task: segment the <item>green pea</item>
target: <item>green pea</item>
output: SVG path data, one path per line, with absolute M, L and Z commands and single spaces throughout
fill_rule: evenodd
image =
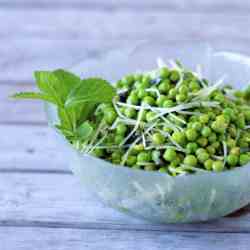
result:
M 197 143 L 193 142 L 191 142 L 187 144 L 186 147 L 187 153 L 190 154 L 195 153 L 198 148 L 198 147 Z
M 211 145 L 206 148 L 207 152 L 211 155 L 214 155 L 216 151 L 216 149 L 212 146 Z
M 184 159 L 184 164 L 186 164 L 192 166 L 196 166 L 197 164 L 197 160 L 195 156 L 193 155 L 187 155 Z
M 137 162 L 140 162 L 138 163 L 143 162 L 147 162 L 151 161 L 151 156 L 150 152 L 140 152 L 137 156 Z
M 169 98 L 173 99 L 174 98 L 176 97 L 178 91 L 176 90 L 178 89 L 173 88 L 171 89 L 170 89 L 168 94 Z
M 211 130 L 209 127 L 205 126 L 202 130 L 201 132 L 202 136 L 207 137 L 209 137 L 212 131 Z
M 204 166 L 207 170 L 211 171 L 209 170 L 212 170 L 213 166 L 212 168 L 213 164 L 213 160 L 209 159 L 204 162 Z
M 198 157 L 199 162 L 203 163 L 207 160 L 209 159 L 209 154 L 206 152 L 202 152 L 204 153 L 197 154 L 197 159 Z
M 172 137 L 171 135 L 172 140 L 181 145 L 185 144 L 186 141 L 186 137 L 184 132 L 175 131 L 172 135 Z
M 169 69 L 167 67 L 163 67 L 161 68 L 159 74 L 160 72 L 160 77 L 164 78 L 168 78 L 168 77 L 170 73 Z
M 158 171 L 161 173 L 167 173 L 167 168 L 163 167 L 161 167 Z
M 137 144 L 133 146 L 132 151 L 136 153 L 142 152 L 144 149 L 144 148 L 143 144 Z
M 152 136 L 152 140 L 154 144 L 158 145 L 162 145 L 165 141 L 165 138 L 162 134 L 158 133 L 154 133 Z
M 124 136 L 122 135 L 118 135 L 120 134 L 116 135 L 114 140 L 115 144 L 119 144 L 124 140 Z
M 198 135 L 198 134 L 195 129 L 190 129 L 192 128 L 188 129 L 187 129 L 185 133 L 186 134 L 186 138 L 190 141 L 195 141 L 197 139 Z
M 205 147 L 208 143 L 208 142 L 207 138 L 203 137 L 201 137 L 197 139 L 197 142 L 200 146 Z
M 170 74 L 170 80 L 174 82 L 176 82 L 180 79 L 180 75 L 178 71 L 176 70 L 172 70 Z
M 163 103 L 163 107 L 165 108 L 169 108 L 174 106 L 175 105 L 173 101 L 169 99 L 167 101 L 166 99 Z
M 149 87 L 150 85 L 151 77 L 149 75 L 145 75 L 144 77 L 143 75 L 142 84 L 144 85 L 141 85 L 145 88 Z
M 109 110 L 104 113 L 104 119 L 106 123 L 111 125 L 117 117 L 117 116 L 116 112 L 112 109 Z
M 239 160 L 239 164 L 242 166 L 247 164 L 250 160 L 250 159 L 249 155 L 245 153 L 246 154 L 240 154 Z
M 125 114 L 128 118 L 132 118 L 136 116 L 136 110 L 132 108 L 126 108 L 124 112 Z
M 158 88 L 161 93 L 167 93 L 169 91 L 170 87 L 170 81 L 168 80 L 164 80 L 163 82 L 159 84 Z
M 217 141 L 211 144 L 211 146 L 212 146 L 216 149 L 218 149 L 220 147 L 220 143 Z
M 200 116 L 199 119 L 202 124 L 204 124 L 208 123 L 209 119 L 209 115 L 205 114 L 204 114 Z
M 154 112 L 150 111 L 148 111 L 146 115 L 146 120 L 149 122 L 153 120 L 154 120 L 154 119 L 156 115 Z
M 229 166 L 233 167 L 237 165 L 238 161 L 238 156 L 233 154 L 230 154 L 226 157 L 228 158 L 226 159 Z
M 188 92 L 188 87 L 185 85 L 184 85 L 180 86 L 180 88 L 178 90 L 180 94 L 187 96 Z
M 208 138 L 208 141 L 211 143 L 216 142 L 217 138 L 216 133 L 211 133 Z
M 176 96 L 176 100 L 178 103 L 182 103 L 182 102 L 186 101 L 187 97 L 187 95 L 183 94 L 177 94 Z
M 191 90 L 191 91 L 195 92 L 200 90 L 200 84 L 196 81 L 191 81 L 189 85 L 189 87 Z
M 135 165 L 137 161 L 137 157 L 132 155 L 130 155 L 127 157 L 126 164 L 128 166 L 134 166 Z
M 165 160 L 170 162 L 174 160 L 175 160 L 175 159 L 177 155 L 174 149 L 170 148 L 169 148 L 165 150 L 163 157 Z
M 226 143 L 229 148 L 232 148 L 236 146 L 236 140 L 232 139 L 233 138 L 228 138 Z
M 212 168 L 215 172 L 219 172 L 223 171 L 224 167 L 224 165 L 222 161 L 214 161 L 212 167 Z
M 154 98 L 150 96 L 147 96 L 143 98 L 143 103 L 145 103 L 149 105 L 154 105 L 155 103 L 155 99 Z
M 239 127 L 237 128 L 244 129 L 245 125 L 246 127 L 244 114 L 239 114 L 237 118 L 236 125 Z
M 161 95 L 157 98 L 156 103 L 159 107 L 163 107 L 164 101 L 168 100 L 166 99 L 168 98 L 164 95 Z
M 116 129 L 116 133 L 120 135 L 124 135 L 127 131 L 127 126 L 125 124 L 121 123 L 117 125 Z
M 197 121 L 198 122 L 194 122 L 192 125 L 192 128 L 196 130 L 196 131 L 200 131 L 202 128 L 202 124 L 201 123 Z
M 100 158 L 104 156 L 104 150 L 100 148 L 95 148 L 93 152 L 93 153 L 96 157 L 100 157 Z
M 239 156 L 240 154 L 240 148 L 238 147 L 234 147 L 230 150 L 230 154 L 231 154 Z
M 138 90 L 138 95 L 137 93 L 138 97 L 138 98 L 142 99 L 147 96 L 148 93 L 147 93 L 145 89 L 141 88 L 139 89 Z

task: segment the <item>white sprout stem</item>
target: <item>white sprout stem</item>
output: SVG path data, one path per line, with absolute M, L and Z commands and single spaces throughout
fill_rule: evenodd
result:
M 108 134 L 107 132 L 94 146 L 89 149 L 87 153 L 91 154 L 97 146 L 99 146 L 106 138 Z
M 202 75 L 202 68 L 201 64 L 197 64 L 196 67 L 196 72 L 199 79 L 201 80 L 203 76 Z
M 99 125 L 96 131 L 96 132 L 90 142 L 89 146 L 85 148 L 85 152 L 88 152 L 90 150 L 98 136 L 102 129 L 104 124 L 103 121 L 99 124 Z
M 211 86 L 207 87 L 206 87 L 202 89 L 196 93 L 194 94 L 197 95 L 195 99 L 194 97 L 194 100 L 197 100 L 201 98 L 209 96 L 213 91 L 217 89 L 223 84 L 226 77 L 226 75 L 223 75 L 216 83 Z
M 166 67 L 167 65 L 166 64 L 161 57 L 158 57 L 157 60 L 157 64 L 158 68 Z
M 182 149 L 172 145 L 165 145 L 159 146 L 151 145 L 153 146 L 149 146 L 144 149 L 148 150 L 155 149 L 159 150 L 162 149 L 166 149 L 171 148 L 177 150 L 175 151 L 179 151 L 184 153 L 187 151 L 183 150 Z
M 124 165 L 127 160 L 128 156 L 130 152 L 134 146 L 135 144 L 136 146 L 136 143 L 140 141 L 141 137 L 136 137 L 138 138 L 134 140 L 134 141 L 128 149 L 124 155 L 122 160 L 121 165 Z
M 177 116 L 171 113 L 169 115 L 175 119 L 181 122 L 181 123 L 186 124 L 186 121 L 185 121 Z
M 120 146 L 121 146 L 129 140 L 136 131 L 138 128 L 140 124 L 142 117 L 144 109 L 144 106 L 142 105 L 140 110 L 138 114 L 138 118 L 136 123 L 133 129 L 127 136 L 120 144 Z
M 202 114 L 199 112 L 185 111 L 177 111 L 177 113 L 191 115 L 197 115 L 198 116 Z
M 250 125 L 247 125 L 247 127 L 246 125 L 244 129 L 249 129 L 250 127 Z
M 184 78 L 184 76 L 182 72 L 183 71 L 178 72 L 180 73 L 180 78 L 178 82 L 176 84 L 176 88 L 178 89 L 182 83 Z
M 171 138 L 171 136 L 168 132 L 162 131 L 158 129 L 156 129 L 156 130 L 166 137 L 168 137 L 169 140 L 178 148 L 185 152 L 185 149 L 183 148 Z
M 158 98 L 160 97 L 160 93 L 159 90 L 158 90 L 155 88 L 149 88 L 144 91 L 148 92 L 152 92 L 156 93 Z
M 126 88 L 122 89 L 121 89 L 117 91 L 118 95 L 128 92 L 128 89 Z
M 195 101 L 190 103 L 180 104 L 179 105 L 169 108 L 163 108 L 153 107 L 149 105 L 145 106 L 144 110 L 145 109 L 150 109 L 155 112 L 159 112 L 158 111 L 162 112 L 159 116 L 163 114 L 164 114 L 181 111 L 181 110 L 185 110 L 190 109 L 196 107 L 218 107 L 219 103 L 215 101 Z M 136 110 L 140 110 L 140 106 L 129 104 L 127 103 L 117 102 L 117 105 L 133 108 Z
M 167 168 L 171 171 L 169 172 L 180 174 L 187 174 L 187 173 L 184 169 L 171 167 L 169 167 Z
M 119 116 L 114 122 L 110 128 L 111 130 L 115 129 L 120 121 L 120 120 Z
M 178 168 L 185 170 L 192 170 L 198 172 L 204 172 L 202 173 L 206 172 L 210 172 L 210 171 L 203 169 L 192 166 L 185 164 L 180 164 L 182 165 Z
M 147 146 L 146 145 L 146 141 L 144 133 L 142 133 L 142 139 L 143 147 L 146 148 Z
M 223 158 L 225 157 L 221 156 L 214 155 L 211 157 L 217 160 L 223 160 Z

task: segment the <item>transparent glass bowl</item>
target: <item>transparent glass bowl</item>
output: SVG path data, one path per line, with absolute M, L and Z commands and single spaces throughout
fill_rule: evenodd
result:
M 80 180 L 85 189 L 95 193 L 106 204 L 125 213 L 159 223 L 180 223 L 204 221 L 221 217 L 239 209 L 250 202 L 250 165 L 219 173 L 200 173 L 192 175 L 173 177 L 161 173 L 136 170 L 121 166 L 117 166 L 97 158 L 77 152 L 62 136 L 57 134 L 65 151 L 64 155 L 68 158 L 72 171 Z M 186 66 L 194 70 L 197 63 L 202 66 L 204 76 L 213 82 L 225 74 L 226 81 L 238 88 L 249 82 L 250 78 L 250 57 L 227 51 L 217 51 L 209 45 L 190 42 L 177 44 L 158 44 L 142 43 L 132 48 L 113 51 L 96 60 L 81 62 L 70 70 L 84 77 L 99 76 L 113 82 L 125 74 L 142 70 L 150 70 L 156 67 L 156 58 L 160 57 L 166 60 L 171 59 L 178 59 Z M 57 120 L 55 109 L 52 105 L 45 104 L 49 124 L 53 125 Z

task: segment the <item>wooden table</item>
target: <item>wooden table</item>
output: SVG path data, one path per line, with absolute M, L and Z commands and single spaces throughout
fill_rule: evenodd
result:
M 7 96 L 14 92 L 33 88 L 32 71 L 38 69 L 48 69 L 60 67 L 68 67 L 78 61 L 99 57 L 106 51 L 124 44 L 130 44 L 139 39 L 160 39 L 166 41 L 167 46 L 175 44 L 176 40 L 195 39 L 208 41 L 220 48 L 229 48 L 250 54 L 249 50 L 250 38 L 250 1 L 219 1 L 213 0 L 201 1 L 197 0 L 183 1 L 122 0 L 116 1 L 88 0 L 84 1 L 48 0 L 0 0 L 0 175 L 0 250 L 38 250 L 122 249 L 126 250 L 135 249 L 190 249 L 209 249 L 246 250 L 250 249 L 250 207 L 244 209 L 232 217 L 227 217 L 210 223 L 182 225 L 161 225 L 153 224 L 128 217 L 104 206 L 88 193 L 88 190 L 81 190 L 79 184 L 69 171 L 59 148 L 55 143 L 50 131 L 47 127 L 41 103 L 25 101 L 21 102 L 10 101 Z

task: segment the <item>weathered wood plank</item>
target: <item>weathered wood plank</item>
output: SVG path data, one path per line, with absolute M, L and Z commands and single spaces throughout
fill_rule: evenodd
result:
M 0 123 L 20 123 L 41 124 L 46 125 L 45 117 L 43 109 L 43 105 L 42 102 L 29 100 L 25 101 L 15 100 L 9 97 L 13 94 L 22 91 L 34 91 L 35 89 L 34 84 L 14 84 L 9 83 L 5 84 L 0 84 Z
M 140 41 L 126 40 L 98 40 L 46 40 L 33 39 L 17 40 L 16 39 L 8 40 L 3 39 L 0 45 L 0 84 L 25 83 L 33 82 L 33 72 L 36 70 L 49 70 L 57 68 L 64 68 L 68 69 L 81 61 L 87 62 L 90 60 L 97 60 L 105 56 L 109 51 L 118 49 L 121 51 L 138 43 Z M 240 37 L 234 39 L 204 39 L 196 42 L 210 42 L 216 49 L 226 49 L 250 54 L 249 50 L 250 36 L 249 34 L 249 39 L 240 39 Z M 195 41 L 175 40 L 173 39 L 184 39 L 188 37 L 184 36 L 173 36 L 169 35 L 165 38 L 164 34 L 159 36 L 159 43 L 165 43 L 169 50 L 175 50 L 177 45 L 180 49 L 182 45 L 195 42 Z M 155 30 L 162 33 L 161 26 L 155 28 Z M 104 34 L 108 31 L 104 30 L 100 34 Z M 87 35 L 82 39 L 88 39 Z M 1 22 L 0 24 L 0 34 L 1 32 Z M 187 32 L 191 32 L 189 27 Z M 84 29 L 80 30 L 84 33 Z M 157 46 L 157 42 L 155 42 L 155 46 Z
M 46 127 L 42 126 L 17 126 L 1 125 L 0 128 L 1 133 L 0 154 L 0 169 L 25 169 L 27 170 L 32 169 L 38 171 L 42 170 L 57 171 L 59 170 L 66 171 L 68 170 L 65 155 L 63 158 L 60 150 L 60 146 L 55 141 L 54 135 L 50 129 Z
M 6 0 L 2 0 L 0 6 L 4 7 L 15 8 L 28 8 L 26 7 L 35 8 L 74 8 L 106 10 L 128 9 L 136 11 L 139 9 L 140 11 L 147 10 L 172 11 L 187 12 L 187 11 L 194 12 L 233 12 L 241 12 L 246 13 L 250 8 L 249 2 L 241 0 L 236 2 L 232 0 L 224 1 L 215 1 L 217 0 L 203 1 L 196 0 L 184 1 L 179 0 L 177 1 L 171 1 L 157 0 L 153 2 L 149 0 L 139 0 L 135 1 L 129 0 L 118 0 L 120 1 L 112 0 L 108 1 L 98 0 L 84 0 L 86 1 L 76 0 L 69 1 L 63 0 L 57 0 L 53 1 L 45 0 L 34 1 L 28 0 L 14 0 L 10 1 Z
M 103 205 L 87 190 L 80 186 L 76 177 L 69 175 L 24 173 L 22 174 L 14 173 L 0 173 L 0 231 L 2 226 L 16 226 L 57 227 L 83 229 L 104 229 L 154 231 L 159 231 L 174 232 L 178 231 L 195 232 L 241 232 L 250 233 L 250 207 L 240 216 L 232 218 L 228 217 L 209 223 L 202 223 L 178 225 L 165 225 L 153 224 L 124 215 L 114 210 Z
M 250 18 L 248 14 L 237 14 L 233 13 L 229 15 L 212 13 L 206 15 L 202 14 L 175 13 L 152 11 L 148 12 L 128 11 L 117 11 L 113 13 L 105 12 L 82 10 L 32 10 L 13 10 L 5 9 L 0 11 L 0 19 L 5 21 L 0 23 L 0 37 L 8 41 L 29 38 L 68 40 L 72 40 L 101 39 L 105 40 L 118 39 L 125 40 L 132 39 L 135 41 L 139 39 L 156 39 L 171 38 L 175 40 L 180 39 L 198 39 L 215 40 L 250 39 L 250 32 L 242 32 L 243 30 L 247 31 L 250 23 Z M 67 20 L 66 26 L 61 24 Z
M 200 249 L 209 250 L 209 249 L 218 250 L 224 249 L 231 250 L 249 250 L 250 238 L 248 234 L 217 234 L 211 233 L 207 234 L 191 233 L 176 233 L 154 232 L 122 231 L 111 230 L 107 231 L 103 230 L 85 230 L 63 229 L 27 228 L 19 228 L 11 227 L 0 229 L 1 246 L 1 250 L 25 250 L 29 249 L 36 250 L 49 250 L 53 249 L 68 250 L 72 249 L 77 250 L 83 249 L 90 250 L 100 250 L 104 249 L 115 250 L 126 250 L 139 249 L 160 250 L 164 249 L 169 250 L 196 250 Z

